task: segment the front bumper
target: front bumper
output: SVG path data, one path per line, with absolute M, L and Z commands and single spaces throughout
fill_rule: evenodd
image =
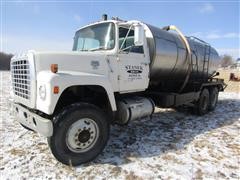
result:
M 51 120 L 44 118 L 32 112 L 31 112 L 26 108 L 16 103 L 13 103 L 13 110 L 17 121 L 27 127 L 33 130 L 46 137 L 48 137 L 52 136 L 53 132 L 53 125 Z

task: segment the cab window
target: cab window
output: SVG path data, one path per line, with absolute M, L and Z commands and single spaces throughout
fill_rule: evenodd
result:
M 143 53 L 143 46 L 135 46 L 134 43 L 134 30 L 131 29 L 129 33 L 129 35 L 128 33 L 129 29 L 128 28 L 120 27 L 119 28 L 119 49 L 120 47 L 123 51 L 128 52 L 139 53 Z M 124 41 L 125 37 L 126 39 L 124 43 Z M 127 37 L 126 38 L 127 33 L 128 35 Z

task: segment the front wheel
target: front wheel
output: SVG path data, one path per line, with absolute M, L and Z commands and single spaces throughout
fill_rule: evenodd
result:
M 54 129 L 53 136 L 48 138 L 48 143 L 55 158 L 64 164 L 75 166 L 88 162 L 94 159 L 97 155 L 101 153 L 105 146 L 108 140 L 109 132 L 109 124 L 105 116 L 99 108 L 93 105 L 85 103 L 79 103 L 68 106 L 64 111 L 54 118 Z

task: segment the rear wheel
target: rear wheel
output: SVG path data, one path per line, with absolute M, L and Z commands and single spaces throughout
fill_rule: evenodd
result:
M 198 115 L 203 115 L 207 113 L 208 112 L 209 100 L 209 93 L 208 89 L 204 88 L 206 89 L 203 89 L 201 93 L 198 101 L 195 106 L 195 110 Z
M 107 142 L 109 133 L 109 124 L 105 116 L 99 108 L 93 105 L 85 103 L 77 103 L 79 104 L 74 104 L 68 107 L 54 119 L 54 129 L 53 136 L 48 138 L 48 142 L 52 152 L 56 159 L 65 164 L 75 166 L 88 162 L 94 159 L 97 155 L 101 153 L 105 146 Z
M 212 111 L 216 108 L 218 100 L 218 96 L 219 92 L 217 87 L 214 87 L 210 89 L 209 92 L 209 110 Z

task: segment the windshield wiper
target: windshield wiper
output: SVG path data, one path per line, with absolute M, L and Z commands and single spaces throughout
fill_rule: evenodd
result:
M 99 47 L 90 49 L 89 51 L 103 50 L 107 50 L 107 48 L 103 46 L 101 46 Z

